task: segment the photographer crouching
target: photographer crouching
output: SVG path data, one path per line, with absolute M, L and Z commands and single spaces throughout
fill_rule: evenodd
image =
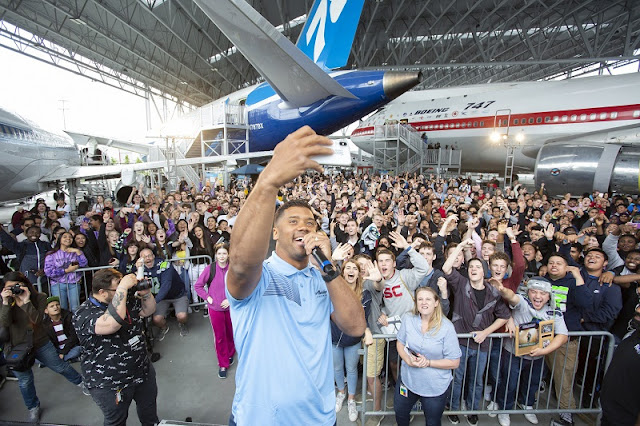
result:
M 93 277 L 92 294 L 78 309 L 74 316 L 73 323 L 84 351 L 82 365 L 86 385 L 92 397 L 104 414 L 104 425 L 126 425 L 131 400 L 136 400 L 138 417 L 143 426 L 158 424 L 156 397 L 157 393 L 156 375 L 147 353 L 143 331 L 143 318 L 152 315 L 156 308 L 156 303 L 147 280 L 139 282 L 134 274 L 124 276 L 114 268 L 99 270 Z
M 9 332 L 9 340 L 5 348 L 5 355 L 8 365 L 13 371 L 18 380 L 18 385 L 25 404 L 29 411 L 29 422 L 34 423 L 40 422 L 40 401 L 36 393 L 32 367 L 36 359 L 54 371 L 62 375 L 70 382 L 82 388 L 82 376 L 67 362 L 60 358 L 54 346 L 47 336 L 46 330 L 43 326 L 44 312 L 47 306 L 47 294 L 37 292 L 33 285 L 26 276 L 19 272 L 9 272 L 4 277 L 4 283 L 1 294 L 2 300 L 0 307 L 0 327 L 7 327 Z

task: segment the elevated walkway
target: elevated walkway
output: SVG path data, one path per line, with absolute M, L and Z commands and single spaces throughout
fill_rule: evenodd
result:
M 460 174 L 462 151 L 449 148 L 429 149 L 426 141 L 421 138 L 421 134 L 409 124 L 395 124 L 377 125 L 374 129 L 374 138 L 372 142 L 373 165 L 374 169 L 386 171 L 396 174 L 411 173 L 415 172 L 424 173 L 430 172 L 438 175 L 456 171 Z

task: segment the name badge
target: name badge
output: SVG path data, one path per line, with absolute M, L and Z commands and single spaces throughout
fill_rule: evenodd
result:
M 141 339 L 139 335 L 137 335 L 133 337 L 128 341 L 129 346 L 134 347 L 138 345 L 141 341 Z

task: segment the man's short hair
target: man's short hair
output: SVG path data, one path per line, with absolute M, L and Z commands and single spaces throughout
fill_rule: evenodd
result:
M 123 275 L 117 270 L 113 268 L 108 268 L 106 269 L 102 269 L 96 272 L 93 277 L 92 286 L 92 293 L 97 294 L 101 290 L 110 289 L 112 284 L 113 279 L 121 279 Z
M 558 257 L 564 260 L 564 262 L 568 265 L 569 265 L 569 261 L 566 255 L 563 254 L 559 252 L 554 252 L 550 254 L 548 258 L 549 259 L 552 257 Z M 548 260 L 547 261 L 548 263 Z
M 427 241 L 423 241 L 418 247 L 418 251 L 422 250 L 423 249 L 429 249 L 434 253 L 435 253 L 434 246 L 431 242 Z
M 397 260 L 393 252 L 390 250 L 386 248 L 381 248 L 377 250 L 376 255 L 376 260 L 379 259 L 380 255 L 387 254 L 385 255 L 390 255 L 393 261 Z
M 503 252 L 494 252 L 489 258 L 489 265 L 490 265 L 495 261 L 499 260 L 503 260 L 505 261 L 507 266 L 511 266 L 511 260 L 507 254 Z
M 103 223 L 103 216 L 99 214 L 93 214 L 90 219 L 98 222 Z
M 636 237 L 634 235 L 630 234 L 624 234 L 619 237 L 619 239 L 626 238 L 631 238 L 637 243 L 638 241 Z
M 277 223 L 284 214 L 286 210 L 295 207 L 300 207 L 305 208 L 312 212 L 311 207 L 306 200 L 302 199 L 294 199 L 288 201 L 283 204 L 276 210 L 274 220 L 274 224 Z
M 601 248 L 597 247 L 595 247 L 588 250 L 584 253 L 585 257 L 591 252 L 597 252 L 602 254 L 606 262 L 607 260 L 608 262 L 608 256 L 605 251 Z
M 482 240 L 482 245 L 488 244 L 493 246 L 494 248 L 496 247 L 496 243 L 493 241 L 486 239 L 484 240 Z

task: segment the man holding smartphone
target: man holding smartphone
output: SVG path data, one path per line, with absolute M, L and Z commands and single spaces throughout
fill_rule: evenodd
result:
M 348 335 L 361 337 L 366 327 L 364 312 L 360 301 L 341 276 L 338 268 L 321 272 L 309 263 L 312 250 L 320 251 L 326 259 L 331 259 L 331 248 L 328 236 L 317 229 L 317 224 L 309 204 L 302 200 L 293 200 L 282 205 L 274 215 L 274 209 L 279 189 L 309 168 L 322 172 L 322 167 L 311 157 L 331 153 L 329 139 L 318 135 L 306 125 L 290 135 L 275 147 L 273 158 L 262 173 L 236 220 L 230 246 L 230 264 L 226 286 L 239 361 L 236 377 L 236 391 L 229 425 L 270 425 L 295 424 L 334 425 L 336 421 L 330 326 L 329 317 Z M 275 252 L 264 261 L 269 245 L 271 228 L 276 242 Z
M 134 291 L 138 282 L 134 274 L 123 276 L 117 270 L 110 268 L 97 271 L 92 282 L 92 294 L 79 308 L 73 317 L 73 324 L 85 354 L 82 360 L 82 369 L 87 388 L 99 408 L 103 411 L 105 424 L 114 425 L 126 425 L 130 403 L 135 399 L 140 423 L 144 426 L 150 426 L 159 423 L 156 404 L 157 390 L 155 372 L 147 353 L 143 331 L 143 318 L 152 315 L 156 308 L 155 298 L 149 289 Z

